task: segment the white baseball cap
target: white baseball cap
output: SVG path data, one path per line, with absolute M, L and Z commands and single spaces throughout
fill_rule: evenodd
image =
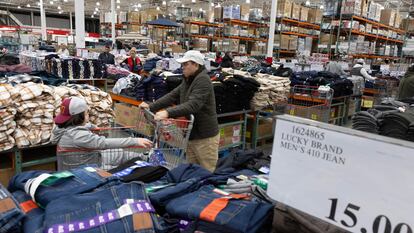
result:
M 70 97 L 72 98 L 68 98 L 64 99 L 61 105 L 61 110 L 59 115 L 55 117 L 55 123 L 60 124 L 62 124 L 71 119 L 72 116 L 79 114 L 88 110 L 88 106 L 85 100 L 81 98 L 77 97 Z
M 360 58 L 361 59 L 357 59 L 356 62 L 356 63 L 360 63 L 364 64 L 365 63 L 364 59 Z
M 200 65 L 204 65 L 204 60 L 205 56 L 199 51 L 194 50 L 190 50 L 185 53 L 183 58 L 181 58 L 177 59 L 177 62 L 180 63 L 184 63 L 190 61 L 192 61 Z

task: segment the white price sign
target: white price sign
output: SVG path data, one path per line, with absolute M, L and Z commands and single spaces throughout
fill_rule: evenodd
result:
M 268 190 L 268 194 L 274 199 L 352 232 L 371 233 L 414 233 L 414 184 L 414 143 L 393 139 L 358 131 L 285 115 L 277 118 L 275 132 Z

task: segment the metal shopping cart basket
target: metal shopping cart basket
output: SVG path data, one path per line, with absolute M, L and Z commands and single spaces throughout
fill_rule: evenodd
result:
M 57 156 L 58 170 L 66 170 L 87 164 L 95 164 L 105 170 L 111 169 L 133 158 L 139 158 L 154 165 L 161 165 L 171 169 L 185 161 L 185 154 L 194 120 L 192 115 L 189 120 L 185 119 L 169 119 L 161 121 L 154 121 L 154 115 L 147 110 L 140 110 L 138 117 L 138 126 L 103 128 L 92 129 L 92 133 L 109 138 L 125 138 L 132 137 L 134 138 L 141 137 L 149 139 L 154 142 L 154 148 L 145 148 L 138 146 L 132 146 L 120 148 L 100 149 L 68 148 L 57 147 Z
M 324 88 L 309 86 L 297 85 L 292 87 L 289 96 L 287 105 L 285 111 L 286 113 L 291 115 L 310 119 L 323 122 L 329 122 L 330 118 L 331 106 L 334 93 L 332 88 Z

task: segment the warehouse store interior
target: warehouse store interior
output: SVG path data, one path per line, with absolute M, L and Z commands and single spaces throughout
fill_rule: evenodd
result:
M 61 233 L 71 232 L 112 233 L 154 232 L 159 233 L 197 232 L 212 233 L 346 233 L 412 233 L 414 229 L 412 214 L 414 189 L 410 181 L 414 176 L 414 10 L 414 0 L 88 0 L 0 0 L 0 232 Z

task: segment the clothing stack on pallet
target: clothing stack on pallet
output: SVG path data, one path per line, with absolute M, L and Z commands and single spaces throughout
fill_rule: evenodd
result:
M 15 145 L 15 141 L 13 137 L 13 134 L 16 128 L 15 116 L 17 111 L 13 105 L 13 101 L 18 95 L 14 88 L 9 84 L 0 85 L 0 147 L 0 151 L 12 149 Z
M 286 103 L 288 94 L 290 91 L 290 82 L 289 78 L 273 76 L 272 75 L 262 74 L 259 73 L 255 76 L 257 81 L 260 83 L 260 87 L 258 91 L 253 98 L 251 104 L 253 110 L 259 110 L 268 106 L 272 106 L 279 103 Z
M 68 84 L 66 86 L 73 89 L 78 91 L 86 101 L 89 107 L 89 121 L 93 124 L 99 127 L 109 127 L 112 125 L 114 114 L 112 107 L 112 101 L 111 97 L 108 93 L 103 91 L 96 87 L 90 85 Z
M 20 95 L 14 100 L 14 104 L 17 110 L 16 123 L 17 121 L 17 128 L 14 134 L 16 144 L 20 147 L 24 147 L 44 144 L 48 142 L 50 138 L 52 129 L 54 124 L 53 121 L 55 110 L 59 107 L 60 99 L 54 92 L 53 87 L 47 86 L 46 85 L 29 82 L 18 85 L 15 87 L 15 91 Z
M 59 58 L 55 58 L 51 60 L 51 67 L 50 72 L 56 76 L 65 79 L 102 79 L 105 75 L 105 71 L 104 64 L 100 60 L 71 58 L 63 59 Z

